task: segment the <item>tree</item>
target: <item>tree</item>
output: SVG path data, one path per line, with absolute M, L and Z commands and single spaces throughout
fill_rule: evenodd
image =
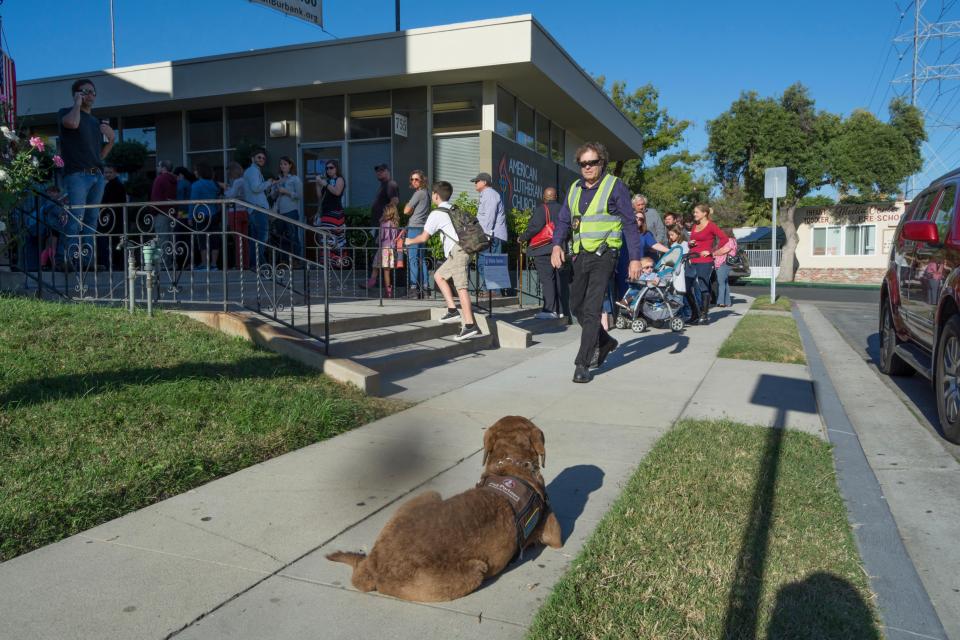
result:
M 702 158 L 686 151 L 662 155 L 657 164 L 643 171 L 643 180 L 638 189 L 643 191 L 650 201 L 656 205 L 661 211 L 684 212 L 690 211 L 698 203 L 708 201 L 714 184 L 709 179 L 695 176 L 695 164 Z
M 708 149 L 717 179 L 725 190 L 742 187 L 746 209 L 754 213 L 770 206 L 764 198 L 764 170 L 771 167 L 784 166 L 788 168 L 787 196 L 780 200 L 781 210 L 778 219 L 786 237 L 778 281 L 792 281 L 795 273 L 795 251 L 797 243 L 795 212 L 800 201 L 821 186 L 833 185 L 840 191 L 854 189 L 877 193 L 892 189 L 920 166 L 920 146 L 925 138 L 922 116 L 915 108 L 895 99 L 890 106 L 890 123 L 883 124 L 865 112 L 855 112 L 845 121 L 840 116 L 815 109 L 815 104 L 804 85 L 794 84 L 779 98 L 761 98 L 754 92 L 745 92 L 722 114 L 707 124 L 709 139 Z
M 144 166 L 149 152 L 145 144 L 139 141 L 131 140 L 132 141 L 117 142 L 113 147 L 105 160 L 107 164 L 114 166 L 119 173 L 134 173 L 140 170 Z
M 798 201 L 798 207 L 829 207 L 837 203 L 833 198 L 823 195 L 808 195 Z
M 614 162 L 612 172 L 623 179 L 631 190 L 635 192 L 640 191 L 644 181 L 645 161 L 654 157 L 676 145 L 682 140 L 684 131 L 690 126 L 691 122 L 686 120 L 677 120 L 669 115 L 665 109 L 659 106 L 659 93 L 653 85 L 646 84 L 629 93 L 625 81 L 615 81 L 607 90 L 605 76 L 600 76 L 595 79 L 598 85 L 606 92 L 617 107 L 643 135 L 643 153 L 640 158 L 631 160 Z

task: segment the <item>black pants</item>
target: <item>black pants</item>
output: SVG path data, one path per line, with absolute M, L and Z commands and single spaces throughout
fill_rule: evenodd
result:
M 548 312 L 561 313 L 560 298 L 560 272 L 551 265 L 551 256 L 549 255 L 535 256 L 533 258 L 534 262 L 539 278 L 544 300 L 543 310 Z
M 603 299 L 607 292 L 608 284 L 617 264 L 617 251 L 609 250 L 601 256 L 586 252 L 578 254 L 573 263 L 574 276 L 570 294 L 571 310 L 581 327 L 581 344 L 575 361 L 576 365 L 589 366 L 596 348 L 607 343 L 611 339 L 600 323 Z

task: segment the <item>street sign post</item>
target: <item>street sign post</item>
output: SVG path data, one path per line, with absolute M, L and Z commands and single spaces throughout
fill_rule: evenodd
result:
M 776 302 L 776 261 L 777 199 L 786 197 L 787 167 L 766 168 L 764 186 L 765 198 L 773 198 L 771 230 L 771 265 L 770 288 L 770 303 Z

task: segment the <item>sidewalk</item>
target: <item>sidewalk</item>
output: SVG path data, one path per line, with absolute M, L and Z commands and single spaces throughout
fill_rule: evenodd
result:
M 818 433 L 820 426 L 807 367 L 718 361 L 715 354 L 748 305 L 740 303 L 734 310 L 717 311 L 715 323 L 676 334 L 656 329 L 641 335 L 617 331 L 621 345 L 591 384 L 575 385 L 571 380 L 579 330 L 575 327 L 544 340 L 525 358 L 495 372 L 493 351 L 487 356 L 491 374 L 425 401 L 401 413 L 253 467 L 0 565 L 0 638 L 374 638 L 522 638 L 535 613 L 655 441 L 681 416 L 702 416 L 790 426 Z M 548 494 L 564 529 L 564 548 L 535 550 L 470 596 L 451 602 L 423 605 L 352 590 L 349 567 L 325 561 L 324 554 L 336 549 L 369 549 L 381 527 L 404 499 L 433 488 L 446 497 L 472 487 L 479 476 L 482 430 L 508 413 L 528 416 L 546 433 Z M 792 393 L 771 395 L 771 384 L 788 385 Z M 640 387 L 657 389 L 648 398 L 637 394 Z M 408 387 L 422 392 L 427 377 Z

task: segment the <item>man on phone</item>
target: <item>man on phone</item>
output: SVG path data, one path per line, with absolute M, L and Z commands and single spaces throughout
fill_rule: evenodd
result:
M 113 147 L 116 134 L 106 121 L 101 123 L 91 113 L 97 94 L 93 82 L 88 79 L 78 79 L 70 86 L 74 106 L 60 109 L 58 115 L 60 154 L 64 162 L 62 181 L 71 206 L 99 205 L 104 191 L 103 161 Z M 63 264 L 87 267 L 94 263 L 94 252 L 93 236 L 96 232 L 99 208 L 72 209 L 67 223 L 66 236 L 60 244 Z

